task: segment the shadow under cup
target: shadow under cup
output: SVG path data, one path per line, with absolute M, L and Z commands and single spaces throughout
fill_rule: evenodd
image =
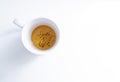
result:
M 59 36 L 59 30 L 56 24 L 52 21 L 46 18 L 38 18 L 36 19 L 35 19 L 29 23 L 24 26 L 22 30 L 22 41 L 25 48 L 29 51 L 35 54 L 41 55 L 45 54 L 49 54 L 50 52 L 54 50 L 55 47 L 58 42 Z M 50 48 L 46 50 L 41 50 L 36 47 L 35 46 L 32 41 L 31 38 L 32 33 L 34 29 L 38 26 L 40 26 L 41 25 L 45 25 L 51 27 L 54 31 L 56 35 L 56 40 L 53 46 Z

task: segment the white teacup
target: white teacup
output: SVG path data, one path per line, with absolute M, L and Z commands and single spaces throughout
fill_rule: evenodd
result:
M 59 38 L 59 30 L 57 26 L 54 22 L 49 19 L 45 18 L 39 18 L 32 20 L 32 21 L 27 24 L 26 24 L 23 26 L 18 23 L 17 20 L 14 20 L 13 23 L 22 28 L 22 42 L 25 48 L 29 51 L 35 54 L 41 55 L 48 54 L 52 51 L 53 51 L 55 47 L 58 42 Z M 45 50 L 41 50 L 35 47 L 32 42 L 31 37 L 32 31 L 38 26 L 40 25 L 48 25 L 49 26 L 55 31 L 56 35 L 56 41 L 52 48 Z

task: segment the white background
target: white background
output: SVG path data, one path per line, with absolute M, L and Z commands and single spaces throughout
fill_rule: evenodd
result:
M 0 82 L 120 82 L 120 0 L 0 0 Z M 16 18 L 22 20 L 22 22 L 27 22 L 32 19 L 37 17 L 45 17 L 50 19 L 54 21 L 58 26 L 60 30 L 60 40 L 56 48 L 48 55 L 40 56 L 36 56 L 27 51 L 22 44 L 21 39 L 21 30 L 11 22 Z

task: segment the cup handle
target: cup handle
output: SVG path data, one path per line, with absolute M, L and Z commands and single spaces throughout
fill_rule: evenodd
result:
M 19 19 L 15 19 L 13 20 L 13 24 L 14 24 L 18 27 L 23 28 L 24 26 L 24 24 L 19 21 L 17 20 Z

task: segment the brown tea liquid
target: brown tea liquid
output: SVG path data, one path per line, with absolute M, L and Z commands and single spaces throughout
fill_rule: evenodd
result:
M 49 26 L 45 25 L 39 25 L 41 26 L 37 26 L 33 31 L 31 37 L 32 42 L 34 45 L 36 47 L 41 50 L 46 50 L 50 48 L 55 44 L 56 40 L 56 34 L 54 30 Z

